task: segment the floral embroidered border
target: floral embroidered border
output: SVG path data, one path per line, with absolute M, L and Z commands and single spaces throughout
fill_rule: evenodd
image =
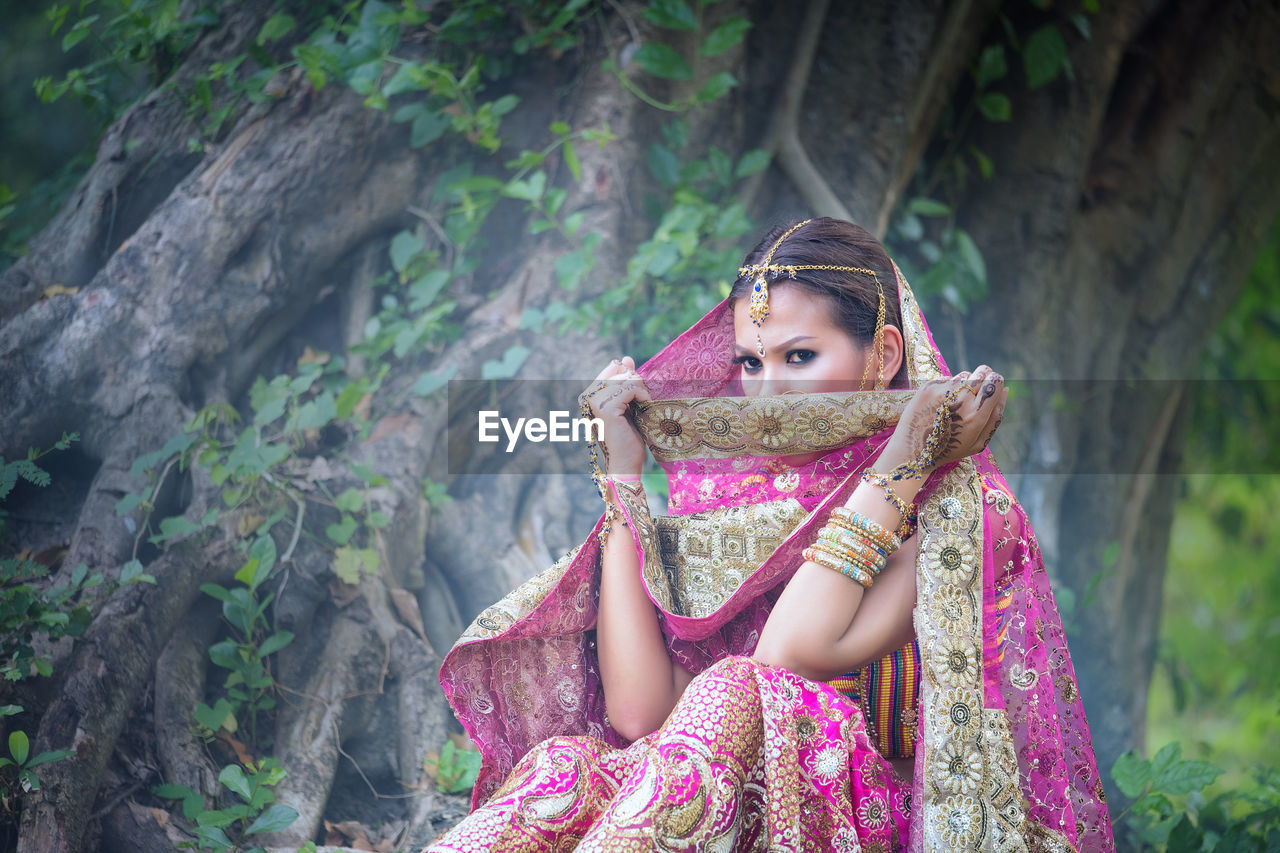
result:
M 914 390 L 887 390 L 883 391 L 743 397 L 695 397 L 636 403 L 636 426 L 658 461 L 745 456 L 777 456 L 837 448 L 893 426 L 914 394 Z

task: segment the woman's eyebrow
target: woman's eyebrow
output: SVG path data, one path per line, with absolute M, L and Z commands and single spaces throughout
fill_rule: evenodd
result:
M 803 335 L 798 335 L 778 345 L 775 349 L 784 349 L 795 343 L 811 339 L 815 336 Z M 749 353 L 753 351 L 735 342 L 734 348 L 736 353 Z

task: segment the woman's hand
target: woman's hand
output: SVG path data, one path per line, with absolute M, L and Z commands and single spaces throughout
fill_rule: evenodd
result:
M 645 460 L 646 449 L 639 432 L 626 416 L 630 402 L 634 400 L 650 402 L 652 398 L 642 379 L 636 371 L 634 361 L 629 355 L 620 360 L 615 359 L 600 372 L 593 383 L 584 393 L 592 414 L 603 422 L 603 433 L 601 445 L 601 467 L 606 474 L 621 476 L 639 476 Z
M 959 394 L 948 403 L 952 416 L 945 422 L 932 456 L 920 473 L 923 477 L 932 469 L 980 452 L 987 447 L 1001 422 L 1008 389 L 1004 387 L 1003 377 L 986 365 L 981 365 L 971 373 L 967 371 L 947 379 L 929 381 L 919 388 L 903 413 L 877 467 L 880 473 L 887 474 L 890 467 L 917 460 L 925 448 L 925 440 L 934 427 L 937 409 L 950 392 L 959 388 Z

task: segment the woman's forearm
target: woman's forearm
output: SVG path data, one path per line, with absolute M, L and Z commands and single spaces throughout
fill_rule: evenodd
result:
M 915 536 L 890 557 L 886 566 L 869 589 L 829 568 L 806 560 L 790 580 L 768 618 L 754 656 L 760 661 L 785 667 L 809 678 L 825 681 L 870 662 L 905 644 L 913 636 L 911 614 L 915 600 Z M 878 486 L 862 482 L 844 505 L 894 530 L 902 518 Z M 912 502 L 924 480 L 910 479 L 894 482 L 893 489 L 904 501 Z M 886 469 L 897 463 L 881 460 Z
M 639 556 L 631 531 L 619 520 L 614 522 L 602 552 L 602 571 L 597 622 L 597 646 L 607 711 L 611 725 L 623 736 L 634 740 L 657 729 L 669 713 L 691 678 L 690 672 L 670 658 L 660 627 L 656 611 L 643 586 Z

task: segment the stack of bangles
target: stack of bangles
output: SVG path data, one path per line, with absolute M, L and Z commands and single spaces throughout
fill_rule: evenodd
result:
M 834 509 L 827 523 L 820 529 L 817 540 L 802 552 L 804 559 L 837 571 L 856 581 L 864 587 L 869 587 L 877 576 L 885 567 L 888 557 L 901 546 L 902 540 L 898 535 L 867 516 L 840 505 Z

